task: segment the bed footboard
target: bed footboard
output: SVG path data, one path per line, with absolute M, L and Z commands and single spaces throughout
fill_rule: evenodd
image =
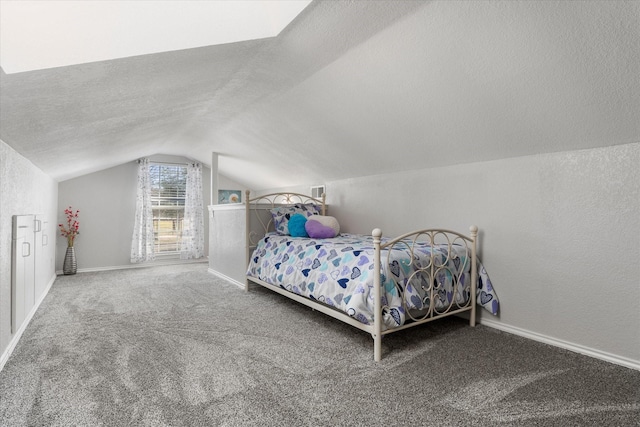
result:
M 440 229 L 428 229 L 411 232 L 382 243 L 382 232 L 379 228 L 372 231 L 374 246 L 374 263 L 377 269 L 374 279 L 375 314 L 372 335 L 374 342 L 374 361 L 381 360 L 383 335 L 425 323 L 439 318 L 470 311 L 470 326 L 475 326 L 476 312 L 476 286 L 478 278 L 477 263 L 477 243 L 478 228 L 471 225 L 469 237 L 455 231 Z M 407 320 L 403 325 L 390 329 L 383 329 L 383 313 L 390 308 L 384 304 L 382 289 L 388 283 L 382 283 L 383 278 L 391 278 L 402 303 Z M 400 260 L 400 266 L 391 254 L 395 248 L 410 252 L 410 260 Z M 404 277 L 401 284 L 398 279 L 393 280 L 394 274 L 390 273 L 394 268 L 410 270 L 408 277 Z M 465 275 L 468 263 L 470 274 Z M 425 246 L 438 249 L 425 250 Z M 422 310 L 413 310 L 417 305 Z M 447 292 L 452 292 L 449 298 Z M 424 252 L 419 256 L 420 251 Z

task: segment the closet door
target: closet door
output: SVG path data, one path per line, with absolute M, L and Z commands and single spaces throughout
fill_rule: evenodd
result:
M 15 215 L 13 219 L 12 250 L 12 334 L 18 330 L 33 307 L 35 302 L 35 282 L 34 229 L 35 215 Z
M 44 220 L 44 215 L 36 215 L 34 227 L 34 245 L 35 267 L 35 297 L 34 302 L 39 301 L 42 296 L 48 283 L 51 278 L 51 274 L 53 263 L 51 252 L 47 250 L 49 245 L 48 228 L 48 221 Z

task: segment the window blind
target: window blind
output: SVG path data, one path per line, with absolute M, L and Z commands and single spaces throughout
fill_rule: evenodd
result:
M 186 177 L 187 173 L 185 165 L 162 164 L 152 163 L 150 166 L 151 196 L 153 215 L 155 253 L 161 254 L 179 253 L 182 235 L 186 186 Z

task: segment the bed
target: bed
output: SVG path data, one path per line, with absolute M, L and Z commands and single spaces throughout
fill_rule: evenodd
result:
M 337 225 L 337 220 L 326 215 L 325 197 L 318 198 L 296 193 L 274 193 L 251 198 L 248 191 L 245 198 L 246 218 L 247 292 L 251 283 L 255 283 L 371 334 L 374 341 L 374 361 L 382 360 L 382 336 L 441 318 L 468 312 L 471 326 L 475 326 L 477 304 L 497 315 L 499 302 L 488 275 L 476 257 L 478 228 L 471 225 L 468 236 L 455 231 L 439 229 L 421 229 L 392 238 L 383 236 L 381 229 L 374 229 L 370 235 L 359 235 L 341 232 L 334 238 L 326 226 L 321 233 L 312 227 L 319 221 L 331 225 Z M 298 222 L 305 223 L 309 236 L 299 230 Z

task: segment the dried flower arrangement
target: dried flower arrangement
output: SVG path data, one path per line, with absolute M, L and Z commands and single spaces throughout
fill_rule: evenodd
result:
M 79 223 L 78 218 L 79 214 L 79 210 L 73 210 L 70 205 L 64 212 L 66 216 L 67 220 L 67 225 L 61 224 L 58 225 L 62 236 L 67 238 L 68 246 L 73 248 L 75 238 L 79 233 Z

